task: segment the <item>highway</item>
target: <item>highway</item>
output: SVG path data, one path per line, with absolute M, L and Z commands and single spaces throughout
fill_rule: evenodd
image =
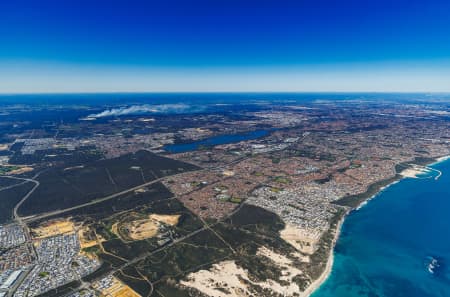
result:
M 28 223 L 61 214 L 112 199 L 136 190 L 143 187 L 148 186 L 166 179 L 169 176 L 162 177 L 136 186 L 89 202 L 71 207 L 63 209 L 26 217 L 22 217 L 17 213 L 20 207 L 33 193 L 40 185 L 39 181 L 35 180 L 42 172 L 40 172 L 30 179 L 11 177 L 10 178 L 18 179 L 24 182 L 31 182 L 35 184 L 33 188 L 20 200 L 14 208 L 13 215 L 14 219 L 24 228 L 26 236 L 27 243 L 34 252 L 31 235 L 27 223 Z M 243 204 L 242 202 L 236 209 L 225 217 L 211 225 L 209 225 L 202 220 L 204 225 L 201 229 L 196 230 L 161 247 L 133 259 L 113 270 L 111 273 L 115 273 L 148 257 L 166 249 L 195 235 L 203 231 L 208 230 L 213 231 L 211 227 L 225 220 L 233 215 L 242 208 Z M 240 161 L 249 157 L 243 157 L 228 163 L 216 169 L 224 168 L 227 166 Z M 82 282 L 80 286 L 71 291 L 71 293 L 82 288 L 88 287 L 90 283 Z M 9 291 L 12 295 L 25 277 L 26 273 L 24 276 L 19 282 L 16 282 L 14 290 Z M 148 280 L 147 280 L 151 286 L 152 290 L 149 295 L 150 296 L 153 292 L 153 284 Z M 234 254 L 235 251 L 229 244 L 225 242 Z M 221 241 L 225 241 L 219 235 L 213 232 Z M 196 171 L 210 170 L 212 169 L 202 168 Z M 171 175 L 174 176 L 179 174 Z
M 123 191 L 112 194 L 86 203 L 77 205 L 73 207 L 63 209 L 44 213 L 42 214 L 31 216 L 22 219 L 28 223 L 31 222 L 52 216 L 61 214 L 87 206 L 96 204 L 105 201 L 109 200 L 128 193 L 138 189 L 158 182 L 164 179 L 164 177 L 158 179 L 127 189 Z

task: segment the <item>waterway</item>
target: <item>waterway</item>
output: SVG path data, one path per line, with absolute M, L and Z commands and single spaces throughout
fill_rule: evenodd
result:
M 446 297 L 450 296 L 450 160 L 430 166 L 443 172 L 438 181 L 433 178 L 423 179 L 404 179 L 381 192 L 360 209 L 351 213 L 345 220 L 340 237 L 335 248 L 333 269 L 328 279 L 311 297 Z M 429 264 L 434 258 L 438 263 L 430 270 Z
M 197 150 L 203 147 L 213 147 L 213 146 L 226 144 L 235 143 L 242 141 L 252 140 L 260 138 L 268 135 L 269 131 L 267 130 L 256 130 L 249 132 L 245 133 L 233 134 L 220 135 L 211 137 L 201 140 L 193 142 L 187 143 L 176 144 L 172 144 L 164 146 L 164 150 L 171 153 L 179 153 L 193 151 Z

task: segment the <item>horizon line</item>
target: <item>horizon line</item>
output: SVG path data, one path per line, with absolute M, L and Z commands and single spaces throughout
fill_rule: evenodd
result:
M 450 95 L 450 91 L 399 91 L 350 91 L 301 91 L 227 91 L 220 90 L 216 91 L 80 91 L 60 92 L 56 91 L 42 92 L 0 92 L 0 96 L 23 95 L 82 95 L 105 94 L 105 95 L 112 94 L 266 94 L 270 93 L 275 94 L 446 94 Z

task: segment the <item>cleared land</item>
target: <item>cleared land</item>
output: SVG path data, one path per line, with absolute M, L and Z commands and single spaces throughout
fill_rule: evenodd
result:
M 160 228 L 164 225 L 174 226 L 177 225 L 180 217 L 180 215 L 173 215 L 151 214 L 147 218 L 130 221 L 126 222 L 122 224 L 116 223 L 112 226 L 112 231 L 122 239 L 127 240 L 129 239 L 134 240 L 141 240 L 154 237 L 159 233 Z
M 98 290 L 101 292 L 102 296 L 113 297 L 141 297 L 141 295 L 140 295 L 118 279 L 114 277 L 113 276 L 110 286 Z
M 78 236 L 80 243 L 81 250 L 82 249 L 92 247 L 98 244 L 99 240 L 101 243 L 102 239 L 102 238 L 96 235 L 93 231 L 89 226 L 82 226 L 78 231 Z
M 133 240 L 140 240 L 153 237 L 158 234 L 159 226 L 154 220 L 148 219 L 142 219 L 144 220 L 139 220 L 133 221 L 123 227 L 128 230 L 128 236 Z
M 34 235 L 35 238 L 44 238 L 53 236 L 66 234 L 70 234 L 75 232 L 75 225 L 72 221 L 68 220 L 52 220 L 54 221 L 49 221 L 40 225 L 39 227 L 31 229 L 31 231 Z

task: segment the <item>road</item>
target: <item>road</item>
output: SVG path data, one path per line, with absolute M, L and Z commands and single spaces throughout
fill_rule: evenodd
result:
M 134 187 L 100 198 L 94 200 L 83 204 L 77 205 L 73 207 L 63 209 L 44 213 L 37 215 L 26 217 L 21 218 L 27 223 L 42 219 L 74 210 L 87 206 L 95 204 L 115 198 L 122 195 L 133 191 L 146 186 L 159 182 L 163 180 L 169 176 L 164 176 L 165 177 L 158 178 L 149 182 L 144 183 Z M 250 157 L 242 157 L 244 158 L 239 158 L 228 163 L 219 168 L 225 168 L 225 167 L 244 160 Z M 16 207 L 15 210 L 28 198 L 37 186 L 31 190 L 33 191 L 27 194 L 27 196 L 22 199 Z M 197 170 L 192 170 L 198 172 L 206 170 L 212 170 L 209 168 L 204 168 Z M 187 172 L 184 172 L 172 175 L 169 175 L 172 177 L 180 174 L 184 174 Z M 29 181 L 38 182 L 32 179 Z M 15 217 L 19 219 L 16 215 Z
M 182 237 L 172 241 L 172 242 L 161 247 L 151 251 L 143 254 L 112 270 L 107 274 L 113 274 L 121 271 L 127 267 L 145 259 L 146 258 L 164 250 L 177 244 L 206 230 L 208 230 L 212 227 L 224 221 L 232 216 L 236 213 L 243 207 L 245 203 L 241 203 L 238 207 L 226 216 L 219 220 L 213 224 L 209 225 L 204 222 L 204 226 Z M 81 288 L 85 288 L 86 284 L 84 284 L 79 287 L 75 288 L 70 292 L 65 295 L 67 296 L 81 289 Z M 147 278 L 147 280 L 151 286 L 152 290 L 147 296 L 151 296 L 153 292 L 153 284 Z M 235 251 L 231 248 L 232 252 Z
M 163 180 L 168 177 L 162 177 L 157 179 L 156 179 L 122 191 L 100 198 L 94 200 L 86 203 L 77 205 L 73 207 L 63 209 L 32 216 L 27 217 L 22 219 L 27 222 L 27 223 L 46 218 L 52 216 L 61 214 L 87 206 L 96 204 L 105 201 L 109 200 L 136 190 L 143 187 L 159 182 Z
M 31 236 L 29 228 L 26 224 L 18 214 L 18 209 L 31 195 L 40 184 L 39 181 L 35 180 L 43 171 L 39 172 L 31 178 L 27 178 L 7 177 L 14 179 L 23 180 L 23 183 L 30 182 L 35 184 L 31 190 L 17 203 L 13 210 L 13 217 L 16 222 L 23 228 L 26 240 L 26 244 L 30 252 L 35 259 L 37 258 L 37 255 L 33 245 Z M 12 287 L 9 290 L 7 295 L 8 297 L 13 296 L 18 287 L 19 287 L 26 278 L 33 267 L 30 267 L 28 270 L 24 271 L 14 283 Z
M 27 217 L 22 217 L 18 215 L 18 210 L 23 203 L 32 195 L 36 188 L 40 185 L 39 181 L 35 180 L 41 172 L 40 172 L 30 179 L 28 179 L 11 177 L 11 178 L 23 180 L 23 182 L 33 182 L 35 185 L 19 202 L 15 207 L 13 213 L 14 219 L 24 228 L 28 243 L 34 252 L 32 241 L 27 223 L 43 219 L 95 204 L 112 199 L 136 190 L 143 187 L 148 186 L 161 181 L 169 176 L 162 177 L 110 195 L 82 204 L 72 207 Z M 202 220 L 204 225 L 203 227 L 188 234 L 180 238 L 174 240 L 170 243 L 150 252 L 145 253 L 138 257 L 131 260 L 112 271 L 113 274 L 148 257 L 166 249 L 199 233 L 208 229 L 212 231 L 211 227 L 225 220 L 233 215 L 242 208 L 243 204 L 242 202 L 236 209 L 225 217 L 211 225 L 209 225 Z M 241 161 L 249 157 L 243 157 L 232 161 L 217 168 L 214 168 L 217 170 Z M 83 282 L 79 287 L 71 291 L 71 292 L 88 287 L 89 283 Z M 210 168 L 202 168 L 196 171 L 212 170 Z M 220 240 L 225 241 L 219 235 L 213 232 Z M 235 252 L 229 244 L 225 242 L 233 252 Z M 17 282 L 17 288 L 22 281 Z M 149 281 L 151 286 L 153 291 L 153 284 Z M 154 293 L 150 292 L 149 296 Z

